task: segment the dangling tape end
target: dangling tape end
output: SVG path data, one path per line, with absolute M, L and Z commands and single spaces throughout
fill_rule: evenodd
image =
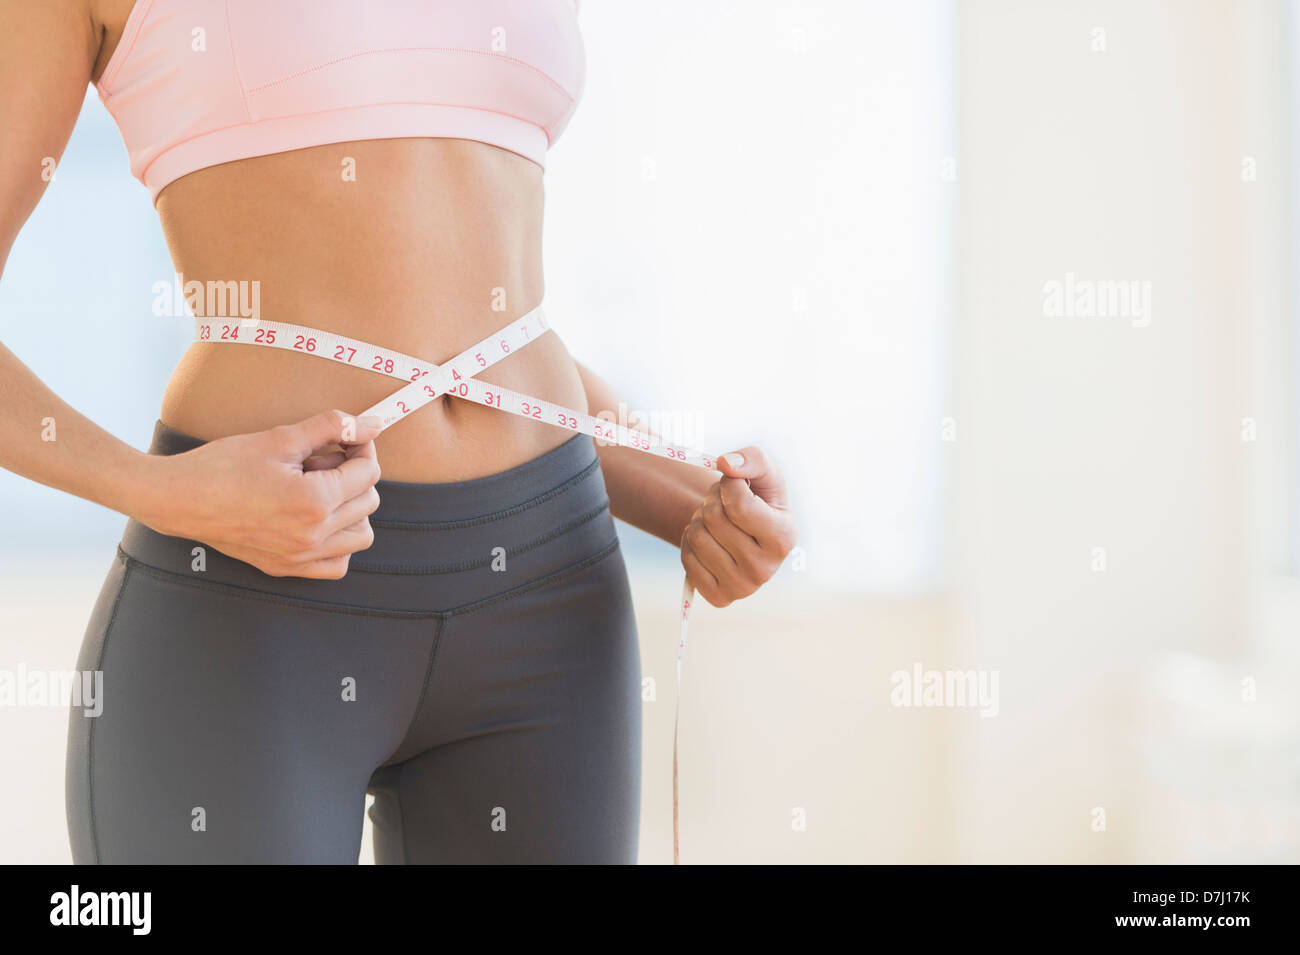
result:
M 673 776 L 672 780 L 673 802 L 673 865 L 680 865 L 679 844 L 678 752 L 678 728 L 680 712 L 682 663 L 688 630 L 689 614 L 694 597 L 694 589 L 687 577 L 683 582 L 681 609 L 681 623 L 676 662 L 676 688 L 673 742 Z

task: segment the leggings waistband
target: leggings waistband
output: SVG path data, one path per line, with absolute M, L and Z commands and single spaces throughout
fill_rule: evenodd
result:
M 121 557 L 180 586 L 219 586 L 254 592 L 249 595 L 306 601 L 343 609 L 436 614 L 455 612 L 578 570 L 617 549 L 618 542 L 594 441 L 579 433 L 556 448 L 518 466 L 490 476 L 457 482 L 424 484 L 380 480 L 376 485 L 381 504 L 370 519 L 376 539 L 370 548 L 352 555 L 348 573 L 338 581 L 274 576 L 195 541 L 160 534 L 133 519 L 128 522 L 120 547 Z M 201 446 L 205 441 L 172 429 L 158 421 L 149 454 L 177 455 Z

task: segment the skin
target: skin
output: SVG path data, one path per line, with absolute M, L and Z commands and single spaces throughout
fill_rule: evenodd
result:
M 382 433 L 351 416 L 396 390 L 397 382 L 371 372 L 282 351 L 197 342 L 179 361 L 162 399 L 162 422 L 209 443 L 170 458 L 143 454 L 103 431 L 53 394 L 0 344 L 0 467 L 112 508 L 167 534 L 199 540 L 273 575 L 336 579 L 346 574 L 349 556 L 373 542 L 368 516 L 379 506 L 378 480 L 428 483 L 468 480 L 509 469 L 555 448 L 572 433 L 445 396 Z M 196 171 L 167 185 L 155 203 L 176 270 L 188 281 L 257 281 L 262 317 L 333 331 L 440 363 L 543 301 L 542 235 L 544 195 L 541 167 L 505 149 L 458 139 L 402 139 L 333 144 L 232 162 Z M 750 594 L 770 578 L 794 544 L 794 525 L 780 472 L 759 448 L 741 448 L 742 463 L 719 462 L 723 476 L 625 448 L 597 446 L 614 515 L 681 548 L 683 567 L 702 597 L 718 607 Z M 114 53 L 132 5 L 130 0 L 0 0 L 0 123 L 7 140 L 0 154 L 0 272 L 14 239 L 45 189 L 44 160 L 62 156 L 89 83 L 97 80 Z M 619 409 L 619 395 L 571 356 L 554 330 L 480 374 L 482 380 L 595 414 Z M 355 170 L 355 182 L 340 175 L 345 163 Z

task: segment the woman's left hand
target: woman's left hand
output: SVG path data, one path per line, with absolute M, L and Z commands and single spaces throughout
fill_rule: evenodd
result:
M 685 529 L 681 542 L 682 563 L 690 583 L 710 604 L 723 608 L 733 601 L 751 594 L 773 576 L 795 544 L 796 532 L 782 475 L 758 447 L 749 446 L 721 457 L 717 463 L 724 476 L 712 486 Z

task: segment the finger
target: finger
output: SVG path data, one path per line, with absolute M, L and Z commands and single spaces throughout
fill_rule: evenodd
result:
M 340 579 L 345 575 L 349 567 L 349 560 L 347 556 L 343 556 L 313 561 L 292 567 L 288 572 L 278 576 L 286 576 L 301 577 L 313 579 Z
M 682 554 L 682 563 L 686 572 L 688 583 L 711 604 L 717 607 L 725 606 L 730 601 L 720 596 L 720 589 L 716 579 L 709 570 L 702 565 L 698 558 L 689 550 L 683 547 Z
M 315 449 L 334 444 L 352 444 L 372 441 L 382 430 L 380 420 L 372 415 L 362 420 L 341 410 L 333 409 L 288 426 L 283 426 L 283 436 L 287 442 L 287 447 L 302 460 L 310 456 Z
M 753 493 L 744 479 L 723 477 L 719 483 L 719 497 L 727 519 L 751 536 L 764 551 L 784 555 L 793 545 L 793 519 L 789 512 L 774 507 Z
M 753 588 L 747 588 L 741 577 L 741 571 L 736 561 L 712 534 L 707 526 L 702 522 L 695 522 L 687 528 L 685 535 L 687 546 L 705 568 L 712 574 L 718 585 L 730 595 L 738 597 L 743 595 L 740 591 L 749 592 Z
M 364 441 L 348 442 L 340 442 L 341 449 L 350 457 L 357 456 L 375 457 L 377 460 L 377 454 L 375 450 L 373 437 Z
M 343 576 L 348 568 L 348 556 L 293 562 L 286 559 L 283 555 L 255 548 L 238 548 L 226 549 L 216 548 L 231 557 L 253 565 L 269 576 L 276 577 L 301 577 L 315 579 L 337 579 Z
M 784 509 L 788 507 L 788 498 L 785 480 L 775 465 L 759 447 L 748 446 L 737 451 L 726 454 L 718 459 L 719 469 L 727 478 L 742 478 L 749 482 L 750 491 L 774 508 Z
M 377 459 L 372 453 L 367 453 L 366 448 L 373 452 L 373 443 L 356 446 L 345 452 L 346 460 L 336 468 L 309 472 L 307 476 L 323 483 L 330 494 L 330 502 L 335 507 L 358 496 L 377 483 L 380 477 L 380 471 Z
M 729 485 L 734 499 L 732 509 L 743 514 L 747 508 L 752 509 L 760 523 L 765 516 L 758 500 L 749 492 L 742 481 L 724 478 L 713 487 L 697 510 L 697 514 L 710 528 L 719 541 L 734 555 L 732 544 L 742 548 L 745 544 L 752 548 L 761 548 L 759 540 L 732 520 L 723 497 L 723 487 Z
M 303 471 L 322 470 L 337 467 L 347 460 L 347 456 L 342 450 L 323 454 L 313 455 L 302 462 Z
M 374 487 L 370 487 L 356 497 L 342 503 L 324 522 L 324 530 L 327 537 L 365 520 L 378 509 L 380 502 L 380 495 Z
M 327 537 L 321 545 L 301 557 L 302 563 L 307 563 L 350 555 L 370 547 L 374 539 L 373 531 L 368 521 L 363 518 Z
M 374 460 L 377 466 L 378 462 L 377 451 L 373 440 L 369 441 L 352 444 L 344 444 L 342 448 L 345 458 L 349 460 L 361 458 L 366 458 Z
M 732 522 L 728 517 L 720 500 L 707 499 L 700 509 L 701 518 L 712 536 L 734 561 L 740 572 L 741 578 L 756 584 L 764 581 L 770 577 L 775 568 L 770 567 L 775 556 L 764 548 L 756 538 Z

